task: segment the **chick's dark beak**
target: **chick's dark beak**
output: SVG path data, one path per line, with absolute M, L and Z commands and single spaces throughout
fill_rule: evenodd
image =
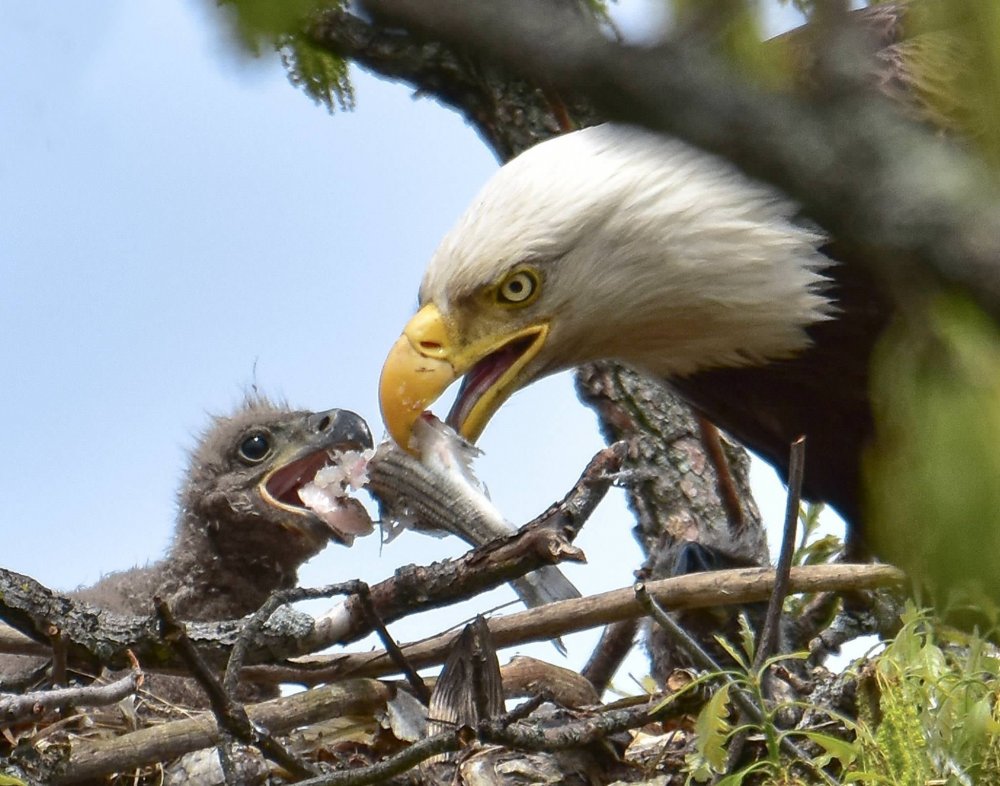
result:
M 348 410 L 338 409 L 332 409 L 322 412 L 313 413 L 309 418 L 308 426 L 316 435 L 318 440 L 324 444 L 344 449 L 352 449 L 361 450 L 373 447 L 373 441 L 369 428 L 364 420 L 357 414 Z

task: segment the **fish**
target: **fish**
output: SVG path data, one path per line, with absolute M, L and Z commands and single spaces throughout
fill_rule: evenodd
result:
M 379 494 L 383 504 L 383 517 L 396 521 L 396 528 L 412 528 L 432 534 L 454 533 L 472 546 L 480 546 L 515 532 L 518 528 L 506 519 L 489 497 L 488 491 L 473 471 L 473 463 L 481 451 L 432 414 L 426 411 L 418 419 L 413 432 L 413 445 L 419 457 L 415 458 L 388 441 L 380 445 L 369 471 L 383 491 L 388 484 L 393 495 L 404 501 L 401 505 L 385 505 L 385 494 Z M 581 597 L 581 593 L 557 566 L 547 565 L 509 583 L 526 607 L 532 608 L 556 601 Z M 407 475 L 407 490 L 398 486 Z M 565 653 L 560 641 L 556 648 Z

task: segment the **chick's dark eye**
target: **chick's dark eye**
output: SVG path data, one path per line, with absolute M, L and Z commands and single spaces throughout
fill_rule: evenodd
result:
M 267 456 L 271 448 L 270 440 L 266 434 L 260 433 L 256 433 L 247 437 L 241 444 L 239 448 L 239 453 L 242 458 L 251 462 L 258 462 Z

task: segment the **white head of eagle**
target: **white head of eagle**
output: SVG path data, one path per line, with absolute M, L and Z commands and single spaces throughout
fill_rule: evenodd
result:
M 420 307 L 387 359 L 381 382 L 382 411 L 391 435 L 407 448 L 414 419 L 457 377 L 466 377 L 449 419 L 464 436 L 475 440 L 490 417 L 510 394 L 542 375 L 594 360 L 613 359 L 662 376 L 685 375 L 704 369 L 762 363 L 791 357 L 809 345 L 806 327 L 830 317 L 833 307 L 824 293 L 822 268 L 832 263 L 818 250 L 827 238 L 796 220 L 797 206 L 777 190 L 747 177 L 729 162 L 678 141 L 633 127 L 603 124 L 542 142 L 505 165 L 485 186 L 433 255 L 420 290 Z

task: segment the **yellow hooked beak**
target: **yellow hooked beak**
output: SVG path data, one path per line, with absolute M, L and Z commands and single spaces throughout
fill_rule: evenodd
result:
M 452 410 L 451 424 L 466 440 L 475 441 L 495 411 L 520 385 L 516 384 L 521 370 L 541 349 L 550 326 L 544 321 L 517 329 L 492 331 L 467 343 L 433 303 L 420 309 L 409 322 L 389 353 L 382 369 L 379 395 L 383 419 L 392 438 L 402 447 L 412 453 L 416 451 L 411 442 L 413 426 L 423 411 L 438 398 L 451 383 L 471 371 L 470 384 L 464 385 Z

